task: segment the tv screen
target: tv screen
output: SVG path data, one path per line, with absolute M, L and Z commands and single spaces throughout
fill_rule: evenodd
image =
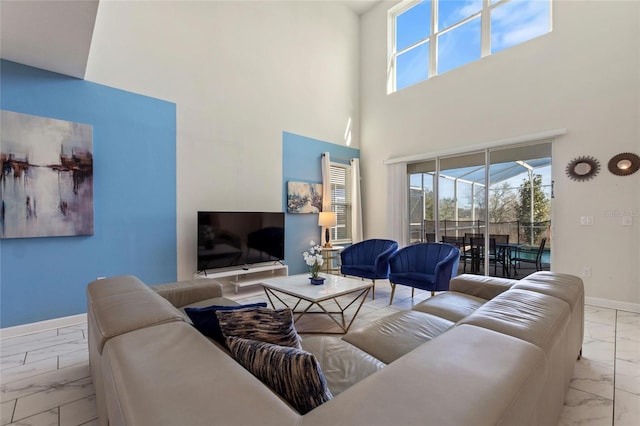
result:
M 284 260 L 284 213 L 280 212 L 198 212 L 197 224 L 198 230 L 197 267 L 198 271 L 228 267 L 248 265 L 265 262 L 275 262 Z

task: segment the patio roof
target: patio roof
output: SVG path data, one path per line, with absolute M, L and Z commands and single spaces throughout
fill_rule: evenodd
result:
M 530 169 L 542 168 L 551 164 L 551 158 L 541 158 L 524 161 L 507 162 L 490 165 L 490 183 L 495 184 L 519 175 L 526 172 Z M 459 168 L 441 171 L 441 176 L 461 180 L 478 183 L 484 185 L 485 183 L 485 168 L 483 164 L 482 166 L 476 166 Z

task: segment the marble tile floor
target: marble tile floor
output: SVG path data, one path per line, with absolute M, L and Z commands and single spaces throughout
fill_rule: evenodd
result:
M 89 371 L 86 322 L 71 326 L 38 332 L 20 336 L 0 339 L 0 426 L 97 426 L 94 390 Z M 585 310 L 585 334 L 582 359 L 577 363 L 558 426 L 578 425 L 583 426 L 620 426 L 640 424 L 640 314 L 586 305 Z M 410 289 L 399 286 L 392 306 L 388 305 L 390 289 L 388 283 L 380 282 L 376 286 L 376 299 L 367 298 L 351 328 L 358 328 L 386 315 L 405 309 L 429 297 L 429 293 L 417 291 L 412 300 Z M 296 324 L 303 337 L 305 330 L 335 331 L 337 327 L 334 322 L 322 315 L 307 315 Z M 267 300 L 263 292 L 254 290 L 230 295 L 242 303 Z M 347 311 L 347 321 L 353 315 L 354 307 Z

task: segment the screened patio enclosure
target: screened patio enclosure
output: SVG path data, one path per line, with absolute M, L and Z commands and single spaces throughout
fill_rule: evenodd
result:
M 547 141 L 523 146 L 493 149 L 453 156 L 437 158 L 408 165 L 410 242 L 441 241 L 455 237 L 467 237 L 466 245 L 470 245 L 470 237 L 483 238 L 487 245 L 483 247 L 485 253 L 481 259 L 483 264 L 475 272 L 482 273 L 486 271 L 493 275 L 494 268 L 489 271 L 490 263 L 496 261 L 491 245 L 494 236 L 509 250 L 539 248 L 544 238 L 545 249 L 543 262 L 548 268 L 551 248 L 550 234 L 552 189 L 551 174 L 551 143 Z M 510 272 L 506 268 L 498 275 Z

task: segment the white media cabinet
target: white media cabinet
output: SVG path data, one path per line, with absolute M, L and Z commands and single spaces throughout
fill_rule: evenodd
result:
M 239 288 L 260 284 L 263 279 L 285 276 L 288 276 L 288 267 L 279 263 L 275 264 L 262 264 L 250 265 L 244 268 L 238 267 L 223 268 L 210 270 L 194 274 L 194 279 L 206 278 L 218 280 L 224 286 L 231 283 L 235 288 L 235 293 L 238 293 Z

